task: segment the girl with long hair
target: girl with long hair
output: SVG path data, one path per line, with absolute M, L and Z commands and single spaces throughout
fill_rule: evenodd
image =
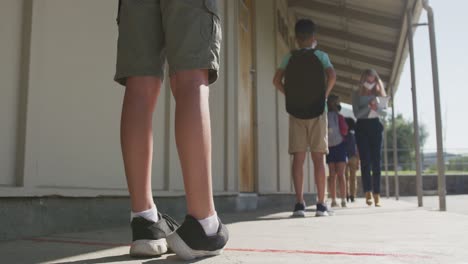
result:
M 383 126 L 379 118 L 385 115 L 384 107 L 386 108 L 385 104 L 378 103 L 384 100 L 387 95 L 382 81 L 376 70 L 370 69 L 364 71 L 361 77 L 359 88 L 353 95 L 353 110 L 354 114 L 357 119 L 356 130 L 356 139 L 358 147 L 361 164 L 361 170 L 363 189 L 365 193 L 367 205 L 372 205 L 372 197 L 374 198 L 374 202 L 377 207 L 381 206 L 380 201 L 381 162 L 381 154 Z

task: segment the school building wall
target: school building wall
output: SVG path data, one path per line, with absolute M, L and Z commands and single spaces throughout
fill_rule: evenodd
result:
M 0 197 L 24 197 L 58 195 L 78 197 L 97 196 L 127 196 L 126 186 L 120 149 L 119 128 L 121 105 L 124 89 L 111 80 L 114 75 L 117 32 L 116 22 L 117 0 L 2 0 L 0 4 L 0 23 L 2 38 L 0 47 Z M 284 109 L 284 98 L 272 86 L 273 74 L 283 55 L 291 49 L 292 25 L 294 19 L 288 11 L 286 1 L 255 0 L 254 36 L 256 133 L 256 194 L 288 194 L 293 192 L 290 172 L 291 158 L 288 152 L 288 117 Z M 238 79 L 238 47 L 237 38 L 239 1 L 218 0 L 224 33 L 220 78 L 211 88 L 210 96 L 213 140 L 213 185 L 216 194 L 234 195 L 238 193 L 239 179 L 237 103 Z M 154 118 L 154 156 L 152 178 L 154 194 L 158 196 L 183 196 L 183 182 L 174 139 L 174 102 L 167 83 L 164 83 Z M 309 158 L 305 167 L 306 177 L 306 192 L 314 193 L 313 169 Z M 288 26 L 289 41 L 285 40 L 284 25 Z

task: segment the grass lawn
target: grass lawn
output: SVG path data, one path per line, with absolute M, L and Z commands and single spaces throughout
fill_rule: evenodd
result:
M 416 171 L 409 170 L 406 170 L 402 171 L 398 171 L 398 175 L 401 176 L 412 176 L 416 175 Z M 468 171 L 445 171 L 445 174 L 448 175 L 468 175 Z M 426 175 L 437 175 L 437 171 L 428 170 L 423 172 L 423 176 Z M 393 176 L 395 172 L 390 170 L 388 173 L 389 173 L 389 176 Z M 382 176 L 386 175 L 385 174 L 385 172 L 383 169 L 382 171 Z M 361 172 L 359 170 L 357 174 L 359 177 L 361 174 Z

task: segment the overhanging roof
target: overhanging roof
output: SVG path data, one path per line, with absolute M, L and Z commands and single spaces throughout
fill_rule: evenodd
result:
M 317 25 L 318 48 L 328 53 L 337 72 L 337 84 L 334 91 L 344 103 L 350 103 L 353 89 L 357 87 L 362 71 L 368 68 L 375 68 L 381 76 L 388 91 L 392 86 L 396 92 L 408 52 L 407 43 L 407 11 L 411 11 L 414 23 L 418 22 L 422 9 L 422 4 L 420 0 L 288 0 L 289 7 L 297 19 L 302 18 L 311 18 Z

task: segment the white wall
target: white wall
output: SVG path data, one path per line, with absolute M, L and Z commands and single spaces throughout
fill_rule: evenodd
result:
M 224 9 L 225 17 L 224 15 L 223 26 L 224 64 L 220 72 L 224 77 L 224 84 L 226 88 L 225 97 L 225 108 L 226 113 L 225 118 L 225 139 L 224 144 L 228 147 L 225 152 L 225 169 L 224 173 L 225 183 L 225 189 L 229 191 L 238 191 L 239 183 L 239 179 L 238 174 L 239 170 L 238 163 L 238 129 L 238 124 L 233 120 L 238 120 L 237 112 L 238 84 L 237 76 L 238 62 L 238 56 L 237 45 L 238 41 L 237 36 L 238 24 L 237 1 L 225 0 Z
M 33 2 L 33 18 L 28 106 L 27 161 L 26 166 L 30 168 L 25 176 L 29 179 L 28 185 L 72 187 L 113 188 L 124 188 L 125 184 L 121 162 L 118 133 L 119 129 L 119 114 L 123 90 L 112 81 L 116 48 L 115 5 L 114 1 L 95 1 L 89 0 L 81 1 L 45 0 Z
M 0 30 L 1 34 L 0 49 L 0 185 L 15 185 L 16 150 L 17 136 L 17 125 L 18 109 L 20 86 L 21 48 L 23 1 L 15 0 L 4 0 L 0 2 Z
M 289 116 L 285 110 L 285 103 L 284 96 L 279 93 L 277 99 L 278 132 L 279 148 L 278 158 L 279 170 L 279 191 L 284 192 L 290 192 L 293 190 L 291 176 L 291 158 L 288 152 L 289 142 Z M 288 53 L 290 49 L 282 39 L 279 33 L 276 31 L 276 61 L 275 66 L 277 67 L 280 63 L 284 55 Z M 277 0 L 276 5 L 283 17 L 287 18 L 288 14 L 286 1 L 281 0 Z M 276 12 L 275 13 L 275 25 L 277 29 L 277 23 Z
M 276 112 L 277 104 L 277 92 L 272 83 L 273 76 L 276 69 L 275 50 L 275 33 L 275 6 L 273 1 L 269 0 L 255 0 L 256 20 L 256 31 L 255 42 L 257 46 L 256 53 L 256 69 L 257 75 L 256 88 L 257 94 L 256 98 L 257 110 L 257 128 L 258 140 L 257 144 L 258 162 L 259 192 L 265 192 L 270 193 L 278 191 L 278 171 L 277 126 Z
M 115 22 L 118 1 L 111 0 L 101 1 L 43 0 L 34 2 L 31 48 L 30 75 L 25 172 L 25 185 L 45 188 L 54 187 L 63 188 L 108 189 L 126 190 L 119 141 L 119 128 L 121 105 L 124 89 L 112 81 L 115 68 L 117 29 Z M 180 191 L 184 189 L 174 138 L 174 110 L 175 104 L 168 85 L 164 84 L 154 118 L 154 136 L 153 188 L 157 190 Z M 226 122 L 233 121 L 226 118 L 225 104 L 226 98 L 226 77 L 222 69 L 218 82 L 214 85 L 210 96 L 213 133 L 213 163 L 214 189 L 218 192 L 238 189 L 232 184 L 225 184 L 225 158 L 227 150 L 225 148 Z M 223 2 L 220 2 L 220 11 L 224 10 Z M 234 151 L 232 144 L 229 151 Z
M 117 0 L 32 0 L 32 16 L 23 15 L 23 1 L 5 0 L 0 3 L 0 23 L 2 38 L 0 49 L 1 70 L 0 99 L 0 196 L 22 196 L 55 194 L 76 196 L 91 195 L 127 195 L 120 148 L 119 131 L 121 104 L 124 90 L 112 80 L 114 74 L 117 32 L 115 21 L 117 9 Z M 288 152 L 288 117 L 284 109 L 284 98 L 274 90 L 271 81 L 279 60 L 289 49 L 278 42 L 276 34 L 276 1 L 258 0 L 256 4 L 257 16 L 257 76 L 258 162 L 258 188 L 260 193 L 291 192 L 290 159 Z M 218 0 L 224 32 L 220 78 L 212 87 L 210 95 L 213 143 L 213 186 L 216 193 L 236 192 L 238 188 L 237 119 L 237 1 Z M 182 177 L 174 139 L 174 103 L 168 85 L 164 84 L 154 117 L 154 136 L 153 187 L 156 195 L 169 195 L 180 194 L 183 189 Z M 21 141 L 24 141 L 24 156 L 23 173 L 18 169 L 18 182 L 23 184 L 23 188 L 6 188 L 1 186 L 16 184 L 15 168 L 17 151 L 21 151 Z M 27 38 L 22 37 L 23 22 L 33 21 Z M 21 100 L 19 91 L 26 91 L 27 105 L 17 105 Z M 21 46 L 29 47 L 29 56 L 22 56 Z M 25 124 L 25 136 L 17 129 L 18 125 Z M 25 64 L 30 71 L 21 69 Z

